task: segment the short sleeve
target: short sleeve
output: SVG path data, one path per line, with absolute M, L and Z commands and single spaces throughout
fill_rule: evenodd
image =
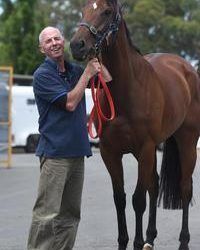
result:
M 66 95 L 69 90 L 67 84 L 58 76 L 56 76 L 49 71 L 45 70 L 34 75 L 33 85 L 34 89 L 34 94 L 39 97 L 43 99 L 48 102 L 52 103 L 60 97 L 64 95 Z

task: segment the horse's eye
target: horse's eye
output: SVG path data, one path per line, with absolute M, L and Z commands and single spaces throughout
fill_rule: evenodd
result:
M 108 16 L 111 15 L 112 11 L 109 9 L 108 9 L 104 11 L 104 15 Z

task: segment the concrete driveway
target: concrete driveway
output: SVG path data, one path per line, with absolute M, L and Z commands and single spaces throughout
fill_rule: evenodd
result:
M 31 212 L 36 195 L 39 175 L 38 159 L 33 154 L 13 154 L 13 167 L 9 169 L 0 168 L 0 250 L 25 250 L 28 232 L 31 220 Z M 112 196 L 112 192 L 110 178 L 102 162 L 98 149 L 94 149 L 94 156 L 86 160 L 86 168 L 82 208 L 82 217 L 74 250 L 117 250 L 117 225 L 115 209 Z M 155 242 L 155 250 L 178 250 L 178 240 L 181 223 L 182 211 L 169 211 L 159 208 L 157 220 L 158 236 Z M 128 228 L 130 241 L 128 246 L 128 250 L 133 249 L 132 244 L 134 236 L 135 218 L 131 203 L 131 197 L 134 191 L 137 175 L 137 165 L 132 155 L 127 155 L 123 158 L 125 177 L 125 187 L 127 195 L 127 208 L 126 206 Z M 191 235 L 190 250 L 200 250 L 200 170 L 199 166 L 200 160 L 200 153 L 199 151 L 197 165 L 194 175 L 194 194 L 195 204 L 190 210 L 190 231 Z M 144 229 L 146 229 L 147 211 L 144 217 Z M 158 162 L 162 156 L 158 152 Z

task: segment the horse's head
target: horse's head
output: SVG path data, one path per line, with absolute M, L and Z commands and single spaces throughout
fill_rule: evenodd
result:
M 91 58 L 99 54 L 103 47 L 107 45 L 108 40 L 113 37 L 116 33 L 119 27 L 121 20 L 119 5 L 117 0 L 88 0 L 88 1 L 83 10 L 83 16 L 82 20 L 79 24 L 79 28 L 71 40 L 70 45 L 73 57 L 78 60 L 85 60 L 87 57 Z

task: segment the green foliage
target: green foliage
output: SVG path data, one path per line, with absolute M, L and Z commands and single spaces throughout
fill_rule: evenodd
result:
M 41 18 L 41 24 L 44 19 L 39 15 L 38 15 L 33 11 L 36 6 L 36 1 L 32 0 L 27 1 L 23 0 L 19 0 L 13 2 L 5 0 L 7 1 L 0 1 L 4 11 L 0 17 L 1 30 L 0 33 L 0 54 L 1 52 L 0 63 L 2 65 L 10 65 L 14 67 L 14 72 L 24 74 L 31 74 L 37 66 L 41 60 L 41 56 L 38 50 L 38 44 L 37 39 L 40 27 L 35 20 Z
M 169 52 L 178 54 L 191 59 L 200 59 L 200 1 L 198 0 L 137 0 L 132 2 L 128 0 L 129 11 L 126 18 L 133 40 L 144 53 L 157 52 Z
M 130 31 L 133 37 L 133 39 L 141 49 L 145 53 L 158 50 L 157 49 L 157 47 L 156 42 L 158 38 L 158 34 L 160 27 L 160 20 L 164 14 L 165 10 L 162 0 L 139 0 L 141 1 L 137 1 L 133 7 L 132 11 L 127 14 L 126 18 L 127 22 L 129 25 Z
M 0 65 L 13 65 L 15 73 L 32 74 L 35 69 L 42 61 L 43 57 L 38 50 L 38 35 L 43 28 L 50 25 L 59 27 L 63 32 L 66 39 L 66 51 L 67 57 L 70 57 L 69 45 L 69 41 L 72 36 L 76 26 L 80 19 L 80 12 L 86 0 L 59 0 L 55 1 L 45 0 L 0 0 L 0 7 L 3 11 L 0 15 Z M 126 13 L 124 13 L 124 17 L 127 22 L 134 44 L 140 48 L 143 53 L 160 52 L 169 52 L 178 54 L 193 59 L 200 59 L 200 0 L 126 0 Z

